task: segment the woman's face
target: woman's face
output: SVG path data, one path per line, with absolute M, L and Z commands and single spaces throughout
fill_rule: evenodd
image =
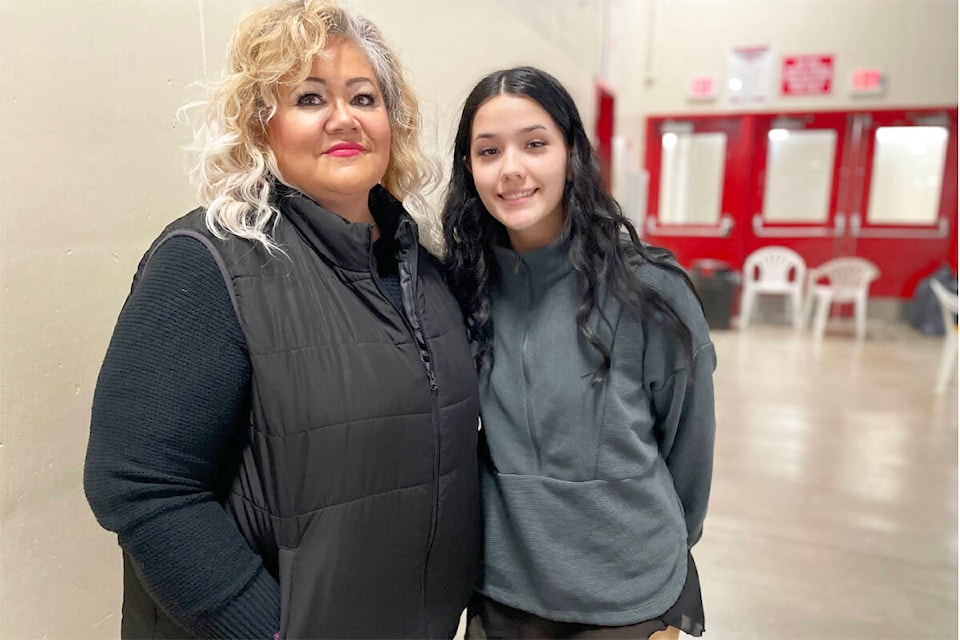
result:
M 280 87 L 276 113 L 267 126 L 267 141 L 275 156 L 284 181 L 296 187 L 330 210 L 350 218 L 359 203 L 365 211 L 368 191 L 381 180 L 388 166 L 390 155 L 391 133 L 386 107 L 373 69 L 358 46 L 348 39 L 337 37 L 329 40 L 323 55 L 314 60 L 309 77 L 300 84 Z
M 476 189 L 487 211 L 506 228 L 514 251 L 523 252 L 549 244 L 560 235 L 564 218 L 563 193 L 568 171 L 569 152 L 562 133 L 548 113 L 535 100 L 511 94 L 501 94 L 488 100 L 477 111 L 471 128 L 469 164 Z

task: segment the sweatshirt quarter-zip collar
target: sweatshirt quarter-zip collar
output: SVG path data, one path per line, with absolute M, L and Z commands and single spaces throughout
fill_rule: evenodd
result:
M 494 246 L 494 254 L 499 266 L 501 279 L 507 291 L 519 287 L 526 291 L 529 286 L 534 292 L 544 291 L 568 275 L 573 269 L 569 256 L 570 242 L 567 234 L 563 234 L 557 239 L 545 246 L 520 254 L 508 247 Z

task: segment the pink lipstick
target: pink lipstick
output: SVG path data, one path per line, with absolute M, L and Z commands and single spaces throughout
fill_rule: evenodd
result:
M 363 146 L 355 143 L 338 143 L 327 149 L 324 153 L 330 155 L 337 157 L 350 157 L 361 153 L 364 151 Z

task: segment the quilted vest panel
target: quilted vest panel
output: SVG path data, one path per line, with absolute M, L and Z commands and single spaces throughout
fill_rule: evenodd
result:
M 280 582 L 282 594 L 282 638 L 452 637 L 474 586 L 479 566 L 480 518 L 476 448 L 478 417 L 477 382 L 459 308 L 445 285 L 437 262 L 417 245 L 415 224 L 400 211 L 396 234 L 404 308 L 399 312 L 381 291 L 372 256 L 349 245 L 358 237 L 340 234 L 342 220 L 312 204 L 308 226 L 286 208 L 272 235 L 285 253 L 271 256 L 258 245 L 234 238 L 216 239 L 205 227 L 200 209 L 169 226 L 155 246 L 171 235 L 188 234 L 203 240 L 221 265 L 247 342 L 252 363 L 251 408 L 248 436 L 232 491 L 225 500 L 242 532 Z

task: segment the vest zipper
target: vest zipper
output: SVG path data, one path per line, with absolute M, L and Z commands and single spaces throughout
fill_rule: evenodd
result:
M 421 578 L 421 601 L 426 635 L 430 635 L 430 622 L 427 615 L 427 576 L 430 563 L 430 556 L 435 539 L 438 524 L 441 438 L 439 422 L 438 399 L 438 387 L 434 370 L 432 352 L 423 331 L 422 322 L 416 302 L 416 268 L 412 272 L 407 261 L 398 258 L 398 269 L 400 278 L 402 317 L 415 342 L 422 365 L 429 385 L 431 398 L 431 423 L 433 434 L 434 454 L 433 491 L 430 528 L 426 547 L 423 574 Z M 381 286 L 375 273 L 378 287 Z M 416 261 L 417 257 L 415 253 L 412 260 Z
M 433 637 L 430 627 L 430 621 L 427 615 L 427 579 L 433 545 L 435 541 L 438 526 L 439 512 L 439 501 L 441 434 L 439 422 L 438 397 L 438 386 L 435 378 L 431 351 L 423 333 L 415 306 L 410 312 L 418 321 L 417 326 L 414 330 L 422 363 L 426 372 L 431 391 L 431 422 L 433 433 L 434 454 L 433 491 L 430 528 L 426 548 L 423 575 L 421 583 L 421 599 L 424 609 L 425 630 L 427 637 Z

